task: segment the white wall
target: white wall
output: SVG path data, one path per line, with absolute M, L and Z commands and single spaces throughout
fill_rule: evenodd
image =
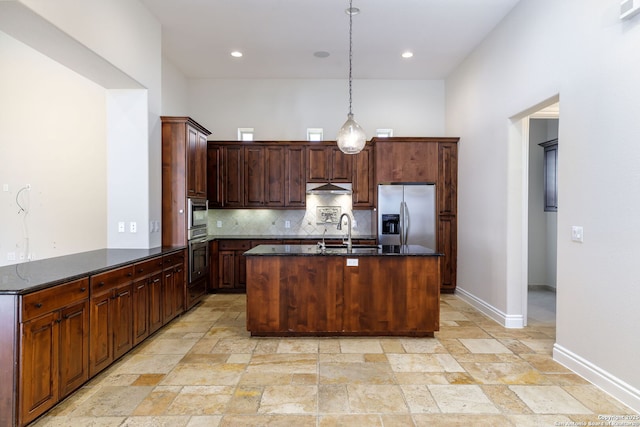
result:
M 0 191 L 0 265 L 12 264 L 20 261 L 20 257 L 38 259 L 106 247 L 106 125 L 105 90 L 54 61 L 0 31 L 0 153 L 0 185 L 7 185 L 9 191 Z M 28 214 L 20 213 L 16 201 L 17 192 L 27 184 L 31 184 L 31 190 L 20 194 L 20 202 L 28 207 Z M 16 254 L 15 261 L 8 260 L 6 255 L 11 252 Z
M 40 0 L 8 1 L 0 2 L 0 30 L 6 28 L 19 40 L 23 40 L 35 49 L 55 58 L 62 64 L 96 82 L 111 91 L 103 119 L 107 126 L 98 137 L 108 142 L 103 161 L 109 156 L 108 169 L 104 172 L 108 190 L 106 203 L 107 219 L 96 226 L 106 229 L 108 247 L 152 247 L 160 245 L 160 233 L 150 233 L 148 221 L 161 220 L 161 138 L 159 121 L 161 97 L 161 31 L 159 23 L 139 2 L 123 0 L 78 2 L 73 0 L 58 0 L 54 2 Z M 137 221 L 137 233 L 117 233 L 117 221 Z M 82 105 L 83 99 L 75 99 L 71 92 L 65 98 L 66 102 Z M 105 237 L 93 244 L 105 247 Z M 58 223 L 54 218 L 50 217 L 53 227 Z M 52 100 L 50 108 L 57 108 Z M 54 192 L 52 199 L 59 200 Z M 60 166 L 65 167 L 64 159 Z
M 188 101 L 188 81 L 178 68 L 167 58 L 163 57 L 162 60 L 162 100 L 161 115 L 168 116 L 189 116 Z
M 595 0 L 522 0 L 505 20 L 447 80 L 447 133 L 460 136 L 459 182 L 458 285 L 461 293 L 507 317 L 522 315 L 522 157 L 518 124 L 509 119 L 558 94 L 560 99 L 559 160 L 558 263 L 557 290 L 557 334 L 554 357 L 640 411 L 640 371 L 637 366 L 640 343 L 637 327 L 640 322 L 640 312 L 637 308 L 640 298 L 638 230 L 640 226 L 640 121 L 640 87 L 636 71 L 640 69 L 640 16 L 628 22 L 618 21 L 619 2 Z M 584 226 L 584 244 L 570 241 L 570 225 Z
M 254 140 L 306 140 L 306 128 L 324 128 L 324 140 L 335 140 L 338 130 L 346 120 L 348 109 L 348 86 L 345 80 L 277 80 L 221 80 L 202 79 L 189 81 L 189 110 L 192 117 L 212 132 L 209 140 L 236 140 L 238 127 L 255 128 Z M 353 112 L 356 120 L 364 129 L 368 138 L 373 137 L 377 128 L 392 128 L 395 136 L 444 136 L 444 81 L 402 81 L 356 80 L 353 84 Z

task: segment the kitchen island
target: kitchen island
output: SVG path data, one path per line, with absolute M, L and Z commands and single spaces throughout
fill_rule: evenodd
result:
M 252 336 L 332 336 L 336 335 L 363 336 L 432 336 L 439 328 L 440 263 L 441 253 L 425 247 L 412 245 L 398 246 L 375 246 L 347 248 L 321 248 L 317 245 L 260 245 L 244 253 L 247 258 L 247 328 Z

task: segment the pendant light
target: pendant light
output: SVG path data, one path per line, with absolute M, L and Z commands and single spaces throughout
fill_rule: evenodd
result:
M 353 15 L 359 13 L 359 9 L 352 7 L 352 0 L 349 0 L 349 9 L 345 10 L 349 17 L 349 78 L 348 82 L 349 86 L 349 109 L 347 121 L 342 126 L 338 132 L 337 139 L 337 144 L 340 150 L 347 154 L 357 154 L 365 147 L 366 141 L 366 136 L 364 131 L 354 119 L 352 111 L 352 23 Z

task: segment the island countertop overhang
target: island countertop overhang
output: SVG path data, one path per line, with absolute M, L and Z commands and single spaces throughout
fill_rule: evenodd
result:
M 437 257 L 445 255 L 433 249 L 417 245 L 380 245 L 371 247 L 355 247 L 351 250 L 344 248 L 327 248 L 323 250 L 317 245 L 259 245 L 243 253 L 246 256 L 344 256 L 404 256 Z

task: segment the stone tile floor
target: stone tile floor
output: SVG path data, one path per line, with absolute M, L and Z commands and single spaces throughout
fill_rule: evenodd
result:
M 33 426 L 189 426 L 550 426 L 600 422 L 598 415 L 635 414 L 632 410 L 552 360 L 551 354 L 555 333 L 553 323 L 531 321 L 525 329 L 505 329 L 453 295 L 441 296 L 441 329 L 434 338 L 251 338 L 245 329 L 245 295 L 208 295 L 199 306 L 172 322 L 35 422 Z

